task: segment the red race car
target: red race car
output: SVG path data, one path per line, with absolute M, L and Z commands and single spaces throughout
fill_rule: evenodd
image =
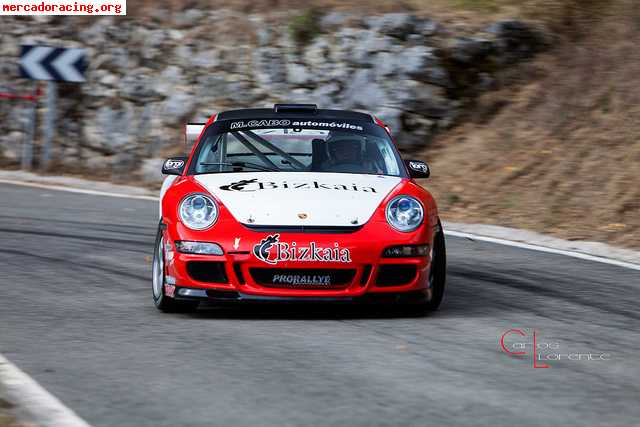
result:
M 316 105 L 278 104 L 272 109 L 247 109 L 223 112 L 213 116 L 202 128 L 190 156 L 167 159 L 162 168 L 166 177 L 161 190 L 160 217 L 153 262 L 153 301 L 163 311 L 192 310 L 202 301 L 311 301 L 390 302 L 409 305 L 422 311 L 437 310 L 443 297 L 446 273 L 445 242 L 435 202 L 431 194 L 415 182 L 413 178 L 427 178 L 430 172 L 426 163 L 414 160 L 403 161 L 392 141 L 389 129 L 375 116 L 353 111 L 318 109 Z

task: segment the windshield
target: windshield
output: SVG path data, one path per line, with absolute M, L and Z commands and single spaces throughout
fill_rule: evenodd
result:
M 208 133 L 199 145 L 190 167 L 190 174 L 200 174 L 256 171 L 295 172 L 326 172 L 368 174 L 400 176 L 404 173 L 399 157 L 390 139 L 384 131 L 375 134 L 361 131 L 290 128 L 262 128 L 247 130 L 229 131 L 221 133 Z

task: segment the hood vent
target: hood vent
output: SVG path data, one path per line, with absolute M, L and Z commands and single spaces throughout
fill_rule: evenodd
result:
M 329 234 L 347 234 L 359 231 L 364 225 L 350 226 L 281 226 L 259 225 L 254 225 L 242 224 L 247 228 L 253 231 L 268 233 L 306 233 Z

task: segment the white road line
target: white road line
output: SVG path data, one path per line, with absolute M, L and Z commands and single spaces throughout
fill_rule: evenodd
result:
M 34 380 L 0 354 L 0 380 L 6 388 L 12 402 L 16 404 L 20 408 L 25 410 L 32 419 L 30 421 L 41 427 L 90 427 L 90 425 L 48 392 Z
M 37 188 L 68 192 L 101 196 L 136 199 L 154 201 L 158 201 L 158 197 L 149 196 L 118 193 L 94 190 L 90 190 L 71 187 L 66 187 L 61 185 L 43 184 L 31 182 L 15 181 L 14 180 L 0 179 L 0 183 Z
M 464 238 L 508 246 L 516 247 L 541 252 L 562 255 L 585 260 L 607 264 L 618 266 L 640 271 L 640 265 L 608 258 L 572 251 L 558 249 L 542 246 L 521 242 L 507 240 L 503 239 L 484 236 L 463 232 L 445 230 L 445 235 Z
M 526 249 L 536 251 L 567 256 L 580 259 L 622 267 L 640 271 L 640 265 L 629 262 L 593 255 L 581 252 L 559 249 L 522 242 L 491 237 L 465 232 L 454 231 L 445 229 L 445 234 L 451 236 L 464 238 Z M 92 195 L 136 199 L 154 201 L 158 201 L 157 197 L 98 191 L 54 185 L 34 183 L 15 180 L 0 179 L 0 183 L 4 183 L 46 189 L 71 192 Z

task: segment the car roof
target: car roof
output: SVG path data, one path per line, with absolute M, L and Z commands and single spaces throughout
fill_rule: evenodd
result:
M 365 121 L 371 123 L 375 122 L 373 118 L 370 114 L 347 110 L 325 109 L 320 109 L 314 104 L 275 104 L 273 109 L 265 108 L 260 108 L 242 109 L 220 112 L 215 120 L 265 119 L 292 118 L 303 118 L 323 120 L 325 119 L 334 120 L 342 120 Z

